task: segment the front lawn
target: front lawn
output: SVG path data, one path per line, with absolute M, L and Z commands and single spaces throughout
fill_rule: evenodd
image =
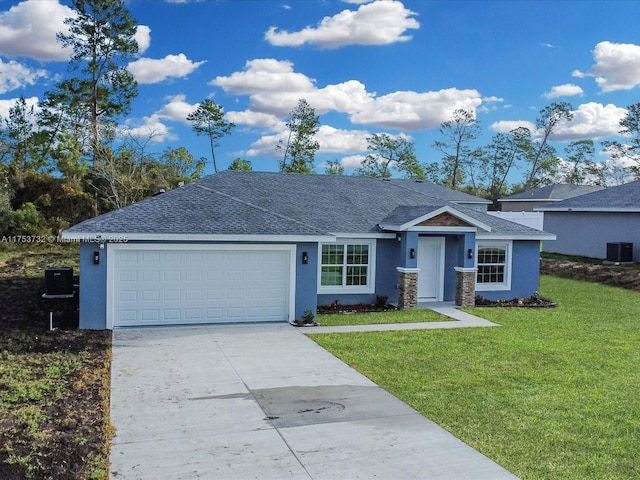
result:
M 428 309 L 421 309 L 417 310 L 391 311 L 344 314 L 340 313 L 330 314 L 319 314 L 316 321 L 322 326 L 364 325 L 369 324 L 415 323 L 426 322 L 431 322 L 452 321 L 452 319 Z
M 502 325 L 498 328 L 329 334 L 311 334 L 314 340 L 449 431 L 523 479 L 623 479 L 640 478 L 640 464 L 637 460 L 640 439 L 640 293 L 595 284 L 542 276 L 540 294 L 557 302 L 559 307 L 548 309 L 502 308 L 475 308 L 467 311 Z

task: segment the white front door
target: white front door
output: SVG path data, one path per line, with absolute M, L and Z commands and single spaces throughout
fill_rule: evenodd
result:
M 443 301 L 444 279 L 445 241 L 444 237 L 419 237 L 418 241 L 417 266 L 420 270 L 418 274 L 418 302 L 439 301 Z

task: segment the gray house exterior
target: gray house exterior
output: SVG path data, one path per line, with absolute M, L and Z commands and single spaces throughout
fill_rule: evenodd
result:
M 607 243 L 633 243 L 633 260 L 640 261 L 640 180 L 629 183 L 539 207 L 536 210 L 545 212 L 545 230 L 556 235 L 556 240 L 543 242 L 543 249 L 547 252 L 583 256 L 603 259 L 607 258 Z
M 408 180 L 384 180 L 367 177 L 225 171 L 151 198 L 80 223 L 63 232 L 63 238 L 80 240 L 80 328 L 109 329 L 124 326 L 292 321 L 323 304 L 375 303 L 379 297 L 408 310 L 423 302 L 454 301 L 459 305 L 473 305 L 477 293 L 490 300 L 530 296 L 538 289 L 540 240 L 552 240 L 555 236 L 485 214 L 487 201 L 424 182 Z
M 578 196 L 602 190 L 605 187 L 586 185 L 558 184 L 554 184 L 539 188 L 533 189 L 506 197 L 499 199 L 502 212 L 530 212 L 539 207 L 548 205 Z

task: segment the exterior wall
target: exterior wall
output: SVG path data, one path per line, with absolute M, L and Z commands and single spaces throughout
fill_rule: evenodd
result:
M 100 249 L 99 243 L 93 243 L 81 242 L 80 249 L 79 305 L 80 311 L 79 328 L 84 329 L 102 330 L 106 329 L 106 298 L 107 276 L 107 266 L 108 244 L 104 244 L 105 249 Z M 96 251 L 100 253 L 100 263 L 97 265 L 93 263 L 93 256 Z
M 640 213 L 591 212 L 560 212 L 546 211 L 545 216 L 545 230 L 558 236 L 555 241 L 545 241 L 542 249 L 547 252 L 606 259 L 606 243 L 625 242 L 633 243 L 633 261 L 640 261 Z
M 80 329 L 105 329 L 107 325 L 106 311 L 107 299 L 107 257 L 109 250 L 109 243 L 104 244 L 104 249 L 100 249 L 99 244 L 83 242 L 80 247 Z M 305 310 L 315 311 L 317 307 L 317 278 L 318 250 L 317 243 L 302 243 L 297 245 L 295 260 L 296 264 L 295 293 L 295 313 L 296 319 L 301 318 Z M 93 251 L 100 251 L 100 262 L 98 266 L 93 263 Z M 308 258 L 308 264 L 302 264 L 302 252 L 307 252 Z
M 512 212 L 498 211 L 496 212 L 486 212 L 490 215 L 520 224 L 539 230 L 544 230 L 544 212 L 534 212 L 528 211 Z
M 532 212 L 535 207 L 542 206 L 551 202 L 547 201 L 539 201 L 507 201 L 501 202 L 501 211 L 506 212 Z
M 371 304 L 376 303 L 378 296 L 384 296 L 388 297 L 388 303 L 395 303 L 397 300 L 398 290 L 398 274 L 396 269 L 401 261 L 401 243 L 394 239 L 377 239 L 376 245 L 375 293 L 369 294 L 317 294 L 317 305 L 328 305 L 336 300 L 343 305 L 356 304 L 360 303 Z M 314 285 L 317 285 L 317 276 Z
M 484 290 L 477 293 L 483 297 L 490 300 L 506 300 L 516 298 L 528 298 L 538 291 L 539 287 L 540 253 L 540 241 L 513 241 L 512 250 L 511 290 L 490 291 Z
M 310 310 L 315 313 L 318 304 L 317 287 L 318 243 L 302 243 L 297 245 L 296 257 L 295 304 L 295 319 L 301 319 L 306 310 Z M 308 263 L 303 264 L 301 259 L 304 251 L 308 256 Z

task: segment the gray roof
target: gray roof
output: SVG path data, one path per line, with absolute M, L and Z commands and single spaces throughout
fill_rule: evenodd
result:
M 621 212 L 640 212 L 640 181 L 636 181 L 583 195 L 555 203 L 542 206 L 535 209 L 542 211 L 598 211 Z
M 341 234 L 368 234 L 383 233 L 377 225 L 398 207 L 410 207 L 418 216 L 425 215 L 437 208 L 447 205 L 492 227 L 491 235 L 516 235 L 539 238 L 543 233 L 448 201 L 454 196 L 448 189 L 440 198 L 427 195 L 416 189 L 407 187 L 408 182 L 388 181 L 364 176 L 336 176 L 263 172 L 224 171 L 159 195 L 85 221 L 68 229 L 63 233 L 68 237 L 118 235 L 148 239 L 170 239 L 179 236 L 234 237 L 265 236 L 314 237 Z
M 602 190 L 605 187 L 589 185 L 556 184 L 530 190 L 499 199 L 500 202 L 519 201 L 558 201 Z
M 389 179 L 390 182 L 396 185 L 422 193 L 433 197 L 458 203 L 471 204 L 491 204 L 491 201 L 485 199 L 439 185 L 427 181 L 410 179 Z

